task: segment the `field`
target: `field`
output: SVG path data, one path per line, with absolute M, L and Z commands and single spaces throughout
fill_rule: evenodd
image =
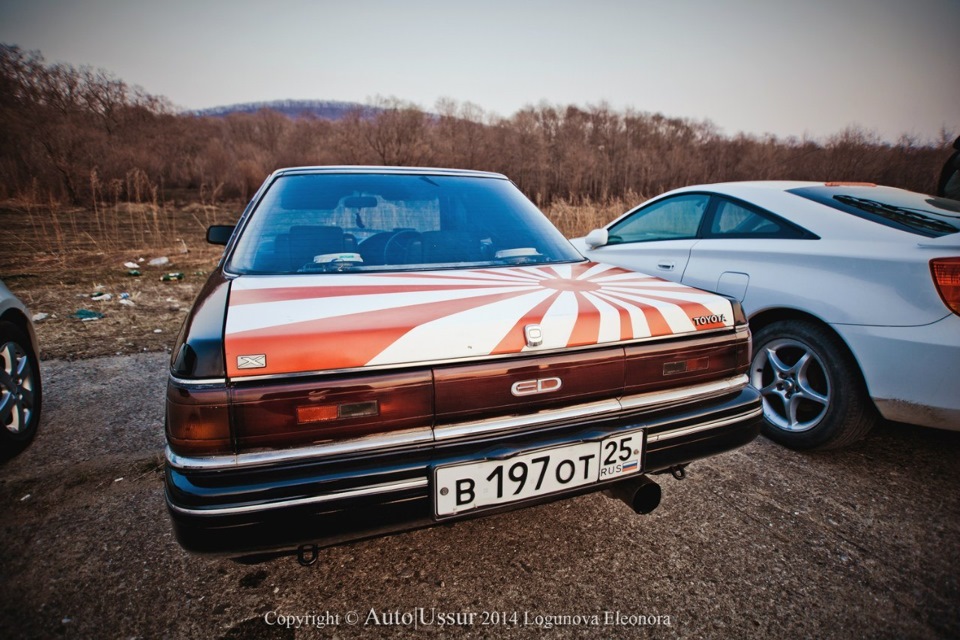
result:
M 0 204 L 0 228 L 14 230 L 0 257 L 0 278 L 28 307 L 34 316 L 47 315 L 35 323 L 43 359 L 59 358 L 72 359 L 99 356 L 170 350 L 184 317 L 209 272 L 215 267 L 222 248 L 205 243 L 205 229 L 209 224 L 233 222 L 243 206 L 228 208 L 194 205 L 178 208 L 163 208 L 145 204 L 128 204 L 92 210 L 30 205 L 8 201 Z M 167 273 L 183 273 L 183 280 L 161 281 Z M 91 312 L 103 317 L 85 321 L 73 316 Z M 140 276 L 127 275 L 131 270 L 124 263 L 136 263 Z M 168 264 L 151 266 L 149 260 L 166 257 Z
M 0 228 L 13 230 L 12 237 L 0 256 L 0 278 L 25 303 L 34 315 L 47 314 L 35 323 L 43 359 L 70 359 L 171 350 L 181 323 L 209 273 L 214 269 L 223 248 L 205 243 L 206 226 L 234 223 L 245 205 L 241 202 L 213 205 L 158 206 L 152 203 L 122 203 L 90 209 L 39 205 L 9 200 L 0 204 Z M 582 235 L 643 200 L 638 195 L 632 200 L 616 200 L 602 206 L 590 203 L 575 205 L 561 200 L 546 210 L 547 215 L 568 238 Z M 87 321 L 73 316 L 88 311 L 104 317 Z M 183 280 L 161 281 L 168 273 L 183 273 Z M 131 276 L 126 263 L 136 263 L 140 276 Z M 151 266 L 149 261 L 166 256 L 168 264 Z M 109 294 L 109 299 L 93 299 L 99 294 Z

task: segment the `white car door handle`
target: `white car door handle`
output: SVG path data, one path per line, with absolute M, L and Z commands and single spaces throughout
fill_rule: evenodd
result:
M 660 261 L 657 265 L 658 269 L 666 271 L 671 271 L 675 268 L 675 263 L 666 261 Z

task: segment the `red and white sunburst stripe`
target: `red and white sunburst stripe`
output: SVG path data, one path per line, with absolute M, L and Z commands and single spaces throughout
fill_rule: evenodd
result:
M 581 264 L 386 274 L 348 274 L 240 277 L 232 283 L 225 335 L 227 364 L 231 376 L 342 369 L 374 365 L 398 364 L 515 353 L 527 350 L 523 328 L 528 324 L 540 324 L 545 341 L 536 350 L 609 343 L 716 328 L 733 323 L 730 302 L 719 296 L 616 267 L 592 263 Z M 266 368 L 237 369 L 237 356 L 266 353 Z M 725 322 L 696 324 L 694 318 L 724 316 Z

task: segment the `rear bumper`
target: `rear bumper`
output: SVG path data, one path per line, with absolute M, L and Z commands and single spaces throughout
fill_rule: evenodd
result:
M 960 316 L 951 315 L 931 325 L 902 327 L 882 327 L 851 325 L 833 325 L 850 347 L 860 364 L 869 392 L 882 416 L 889 420 L 949 430 L 960 430 L 960 395 L 957 391 L 957 381 L 960 377 Z
M 643 473 L 654 473 L 744 445 L 758 436 L 762 414 L 758 391 L 748 386 L 694 404 L 623 412 L 586 419 L 575 416 L 525 432 L 497 433 L 399 445 L 394 447 L 318 457 L 291 455 L 288 459 L 232 467 L 185 460 L 167 452 L 166 498 L 177 539 L 187 551 L 233 555 L 293 552 L 299 544 L 330 545 L 477 516 L 506 511 L 600 490 L 611 483 L 602 483 L 450 518 L 435 518 L 433 503 L 433 471 L 436 466 L 469 461 L 506 458 L 531 450 L 602 439 L 618 433 L 644 428 L 647 441 Z

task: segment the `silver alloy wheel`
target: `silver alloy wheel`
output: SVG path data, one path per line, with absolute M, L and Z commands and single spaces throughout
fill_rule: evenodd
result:
M 29 427 L 34 411 L 34 370 L 27 354 L 18 343 L 11 341 L 0 346 L 0 426 L 12 433 L 17 434 Z
M 766 419 L 777 428 L 791 432 L 803 432 L 814 428 L 822 421 L 830 405 L 831 387 L 829 375 L 823 362 L 817 352 L 804 343 L 794 339 L 780 338 L 768 342 L 755 352 L 750 375 L 752 385 L 760 390 Z

